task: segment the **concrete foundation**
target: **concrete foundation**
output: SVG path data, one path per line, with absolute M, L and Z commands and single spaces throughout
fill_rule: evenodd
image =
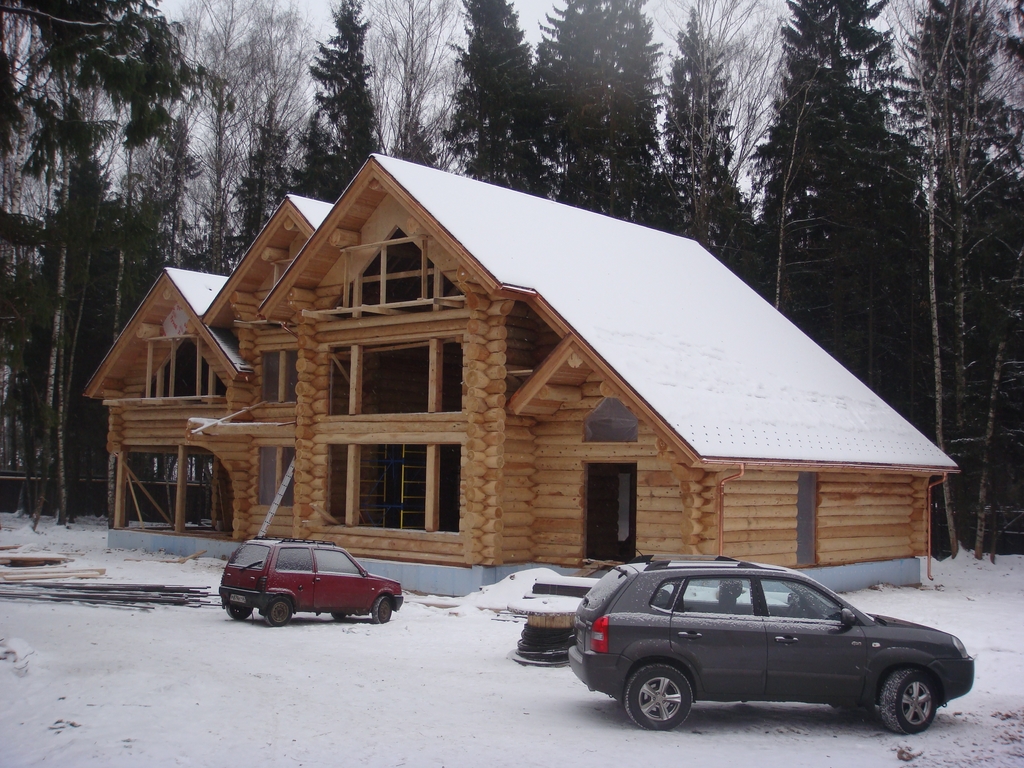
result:
M 407 589 L 422 593 L 449 596 L 462 596 L 499 581 L 516 572 L 530 568 L 545 567 L 564 575 L 570 575 L 575 569 L 541 564 L 460 567 L 410 563 L 360 558 L 360 562 L 372 573 L 399 581 Z M 806 569 L 800 571 L 837 592 L 850 592 L 885 583 L 897 586 L 917 585 L 921 583 L 921 561 L 917 557 Z M 187 556 L 205 549 L 204 557 L 227 559 L 239 545 L 237 541 L 198 536 L 136 530 L 112 529 L 108 532 L 108 547 L 140 550 L 148 552 L 162 551 L 176 556 Z

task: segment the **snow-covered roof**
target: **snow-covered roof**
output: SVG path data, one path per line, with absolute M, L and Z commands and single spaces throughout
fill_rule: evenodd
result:
M 197 272 L 168 267 L 164 270 L 198 317 L 202 317 L 228 278 L 223 276 Z
M 323 221 L 334 207 L 334 203 L 329 203 L 293 194 L 289 194 L 285 196 L 299 211 L 314 229 L 318 228 Z
M 206 326 L 208 331 L 215 341 L 237 370 L 244 371 L 251 371 L 252 367 L 249 364 L 242 356 L 239 349 L 238 341 L 230 329 L 228 329 Z
M 374 157 L 500 284 L 535 290 L 703 459 L 801 461 L 954 469 L 956 465 L 928 439 L 696 242 L 608 217 L 380 155 Z

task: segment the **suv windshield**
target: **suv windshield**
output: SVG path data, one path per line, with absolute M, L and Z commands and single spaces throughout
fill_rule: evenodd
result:
M 242 568 L 246 568 L 261 564 L 264 562 L 269 552 L 269 547 L 261 544 L 255 544 L 247 543 L 238 548 L 230 559 L 229 564 Z

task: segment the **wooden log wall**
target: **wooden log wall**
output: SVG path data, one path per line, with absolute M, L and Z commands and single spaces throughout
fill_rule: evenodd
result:
M 461 502 L 462 512 L 460 522 L 466 564 L 500 565 L 504 563 L 502 534 L 504 526 L 502 500 L 505 483 L 503 470 L 506 417 L 506 319 L 514 303 L 507 300 L 491 300 L 483 289 L 467 280 L 467 276 L 461 269 L 457 276 L 460 288 L 466 296 L 469 315 L 465 332 L 463 381 L 465 388 L 463 406 L 467 414 L 466 440 L 462 447 Z M 516 544 L 522 552 L 522 542 L 517 540 Z
M 747 470 L 742 477 L 727 482 L 724 488 L 724 552 L 726 556 L 792 567 L 797 566 L 797 515 L 798 471 Z M 708 475 L 712 478 L 711 499 L 717 492 L 717 484 L 724 477 L 736 474 L 736 469 L 730 469 Z M 717 554 L 717 540 L 712 551 L 705 550 L 704 554 Z M 712 525 L 717 527 L 717 517 Z
M 502 549 L 505 563 L 531 562 L 533 553 L 534 505 L 537 496 L 533 477 L 536 471 L 535 460 L 535 439 L 533 429 L 537 420 L 527 416 L 517 416 L 508 414 L 505 423 L 505 430 L 502 503 L 503 520 Z
M 598 375 L 592 374 L 582 386 L 580 400 L 565 402 L 552 416 L 538 417 L 532 431 L 535 437 L 535 471 L 530 478 L 534 481 L 532 560 L 539 562 L 577 566 L 585 554 L 584 466 L 586 462 L 637 463 L 637 501 L 636 532 L 637 550 L 646 554 L 690 552 L 684 541 L 684 499 L 672 472 L 672 465 L 660 451 L 654 431 L 641 420 L 638 441 L 634 443 L 586 443 L 583 439 L 583 420 L 605 396 L 616 396 L 612 390 L 603 385 Z
M 928 478 L 909 475 L 823 472 L 818 475 L 817 541 L 818 564 L 829 565 L 925 555 L 925 494 Z

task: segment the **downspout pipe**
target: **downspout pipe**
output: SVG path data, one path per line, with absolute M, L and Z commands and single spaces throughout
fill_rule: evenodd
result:
M 932 489 L 938 485 L 943 484 L 948 477 L 948 473 L 943 473 L 940 479 L 930 483 L 927 487 L 926 500 L 926 510 L 925 510 L 927 526 L 927 576 L 928 580 L 933 581 L 932 568 Z M 950 532 L 950 535 L 955 535 L 955 532 Z
M 727 482 L 740 478 L 745 474 L 745 464 L 740 463 L 738 473 L 724 477 L 718 482 L 717 504 L 718 508 L 717 512 L 718 524 L 718 556 L 724 556 L 724 487 Z

